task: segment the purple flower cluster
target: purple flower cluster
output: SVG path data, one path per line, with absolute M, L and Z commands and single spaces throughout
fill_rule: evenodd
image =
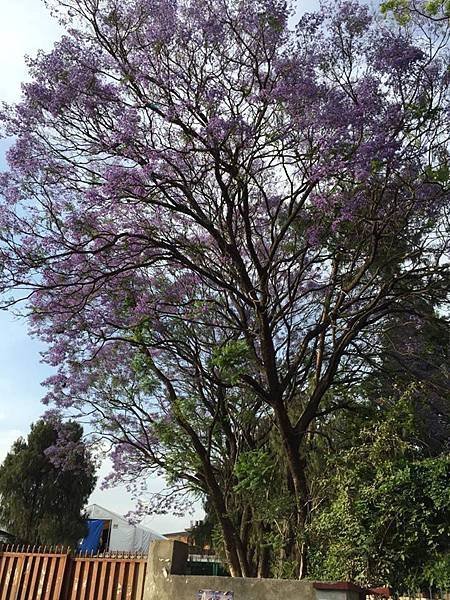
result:
M 355 1 L 338 0 L 318 13 L 302 17 L 294 32 L 289 25 L 289 9 L 279 0 L 157 0 L 103 1 L 94 15 L 89 1 L 65 0 L 74 15 L 73 27 L 51 51 L 30 61 L 31 82 L 24 85 L 22 101 L 1 111 L 0 120 L 6 134 L 16 136 L 8 155 L 9 173 L 0 175 L 0 290 L 24 292 L 32 332 L 49 345 L 43 359 L 58 370 L 48 381 L 47 403 L 92 414 L 96 429 L 114 445 L 112 483 L 130 477 L 136 480 L 149 462 L 156 470 L 165 444 L 184 447 L 180 430 L 167 431 L 178 409 L 202 415 L 188 404 L 213 363 L 213 348 L 229 338 L 249 341 L 259 390 L 268 384 L 262 337 L 269 334 L 280 380 L 291 375 L 294 383 L 284 386 L 286 394 L 312 380 L 310 352 L 324 345 L 324 363 L 349 340 L 348 327 L 373 311 L 373 323 L 392 305 L 396 279 L 386 284 L 381 278 L 393 273 L 393 250 L 413 240 L 418 255 L 402 255 L 396 267 L 413 292 L 424 288 L 424 267 L 443 251 L 439 220 L 450 197 L 443 181 L 448 163 L 449 81 L 446 59 L 397 26 L 372 19 L 366 6 Z M 74 466 L 78 450 L 62 429 L 60 441 L 50 452 L 52 460 Z M 428 281 L 434 284 L 442 274 L 437 267 Z

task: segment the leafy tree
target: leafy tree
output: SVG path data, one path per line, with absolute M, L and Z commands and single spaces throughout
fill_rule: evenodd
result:
M 417 436 L 420 426 L 414 413 L 414 403 L 406 394 L 382 416 L 378 414 L 369 424 L 360 421 L 361 428 L 353 443 L 343 452 L 329 456 L 327 463 L 327 478 L 322 484 L 330 489 L 331 502 L 325 500 L 311 526 L 310 534 L 314 540 L 312 544 L 311 576 L 327 579 L 348 579 L 368 585 L 390 585 L 398 592 L 414 592 L 434 586 L 446 589 L 449 583 L 448 572 L 449 561 L 448 542 L 450 531 L 450 495 L 448 487 L 450 464 L 448 453 L 430 458 L 426 446 L 421 446 Z
M 320 436 L 313 443 L 318 462 L 308 475 L 316 488 L 313 517 L 310 523 L 311 570 L 316 577 L 353 579 L 368 585 L 389 584 L 399 593 L 434 587 L 448 588 L 448 554 L 449 498 L 447 481 L 449 476 L 448 447 L 449 418 L 448 357 L 449 343 L 448 324 L 429 307 L 416 302 L 408 319 L 398 315 L 390 320 L 381 339 L 382 345 L 374 355 L 373 370 L 348 406 L 346 413 L 335 414 L 320 423 Z
M 416 17 L 429 19 L 434 22 L 440 22 L 448 24 L 450 17 L 450 4 L 449 0 L 387 0 L 381 4 L 381 9 L 384 14 L 392 11 L 400 22 L 404 24 L 409 23 L 412 17 Z
M 63 0 L 54 4 L 69 31 L 50 53 L 30 61 L 31 82 L 25 85 L 22 102 L 1 112 L 6 132 L 17 137 L 9 155 L 10 171 L 1 178 L 0 240 L 1 290 L 14 292 L 25 289 L 33 330 L 50 344 L 46 359 L 60 370 L 49 382 L 48 400 L 61 407 L 90 408 L 116 447 L 117 476 L 127 477 L 127 463 L 135 474 L 160 467 L 171 483 L 208 493 L 216 508 L 232 575 L 251 573 L 247 552 L 232 494 L 246 492 L 245 461 L 264 460 L 259 438 L 274 428 L 286 473 L 285 484 L 294 501 L 292 560 L 299 576 L 305 576 L 308 562 L 304 531 L 310 518 L 309 439 L 317 419 L 344 408 L 354 387 L 367 375 L 375 346 L 391 316 L 407 312 L 414 298 L 443 306 L 449 281 L 445 257 L 448 202 L 448 79 L 444 28 L 438 40 L 419 39 L 390 21 L 379 23 L 358 2 L 338 2 L 323 14 L 304 15 L 295 31 L 289 28 L 290 9 L 281 1 L 187 0 L 176 4 L 169 1 Z M 120 380 L 123 394 L 114 393 L 114 379 Z M 125 377 L 134 371 L 131 388 Z
M 13 535 L 24 543 L 56 544 L 74 545 L 85 534 L 85 525 L 82 516 L 82 510 L 95 485 L 95 467 L 82 438 L 83 432 L 81 426 L 74 422 L 64 422 L 54 419 L 50 421 L 41 420 L 33 424 L 26 440 L 19 438 L 14 444 L 0 467 L 0 520 Z
M 253 451 L 265 444 L 268 435 L 273 426 L 259 400 L 250 395 L 240 396 L 226 383 L 234 377 L 230 364 L 222 365 L 220 351 L 212 344 L 214 351 L 207 355 L 207 329 L 201 337 L 191 328 L 183 334 L 177 327 L 177 354 L 167 355 L 166 368 L 171 370 L 172 378 L 167 386 L 172 395 L 167 398 L 157 378 L 148 375 L 150 358 L 138 352 L 130 363 L 116 356 L 114 369 L 106 373 L 96 368 L 89 375 L 89 398 L 83 397 L 79 409 L 96 415 L 93 426 L 97 436 L 112 443 L 111 455 L 114 471 L 107 479 L 107 486 L 124 480 L 134 494 L 138 504 L 137 513 L 182 513 L 188 509 L 194 497 L 207 501 L 221 529 L 221 544 L 228 562 L 235 553 L 245 573 L 251 575 L 257 572 L 259 559 L 255 554 L 255 545 L 248 537 L 252 517 L 247 504 L 238 500 L 234 487 L 237 483 L 235 467 L 243 453 Z M 143 481 L 153 473 L 163 472 L 169 488 L 147 499 L 142 486 Z M 232 345 L 228 345 L 224 353 L 228 361 Z M 217 368 L 212 365 L 217 362 L 221 363 Z
M 415 411 L 418 416 L 418 428 L 416 434 L 426 447 L 430 456 L 441 454 L 449 450 L 450 434 L 450 331 L 448 320 L 439 316 L 431 306 L 416 302 L 410 309 L 408 317 L 400 316 L 392 318 L 386 327 L 381 341 L 383 350 L 376 366 L 376 374 L 365 386 L 366 392 L 374 401 L 378 398 L 392 402 L 400 399 L 404 393 L 408 392 L 411 400 L 415 405 Z

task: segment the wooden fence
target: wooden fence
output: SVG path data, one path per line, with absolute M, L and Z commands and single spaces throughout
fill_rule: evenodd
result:
M 76 555 L 65 549 L 5 546 L 0 548 L 0 600 L 142 600 L 144 588 L 147 560 L 147 556 L 125 553 L 112 553 L 97 555 Z

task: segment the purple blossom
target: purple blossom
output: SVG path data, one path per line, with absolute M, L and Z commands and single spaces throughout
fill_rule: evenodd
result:
M 374 45 L 373 56 L 373 63 L 378 69 L 390 72 L 405 72 L 413 67 L 415 63 L 420 63 L 425 57 L 424 51 L 418 47 L 413 45 L 408 39 L 399 35 L 395 35 L 389 31 L 384 31 Z
M 308 397 L 314 361 L 294 359 L 311 351 L 310 336 L 323 331 L 324 365 L 340 350 L 336 344 L 349 338 L 348 323 L 358 323 L 361 340 L 373 332 L 362 324 L 366 309 L 374 319 L 395 303 L 396 278 L 384 285 L 381 274 L 392 273 L 393 239 L 406 248 L 412 239 L 421 256 L 397 260 L 414 298 L 423 293 L 423 266 L 446 253 L 440 222 L 448 201 L 448 190 L 431 176 L 449 161 L 443 132 L 448 129 L 448 76 L 445 58 L 429 58 L 426 45 L 371 17 L 365 4 L 339 0 L 316 14 L 303 17 L 294 33 L 288 26 L 289 11 L 283 2 L 268 0 L 233 2 L 226 0 L 136 0 L 121 3 L 105 0 L 91 22 L 77 23 L 48 54 L 42 53 L 29 62 L 31 81 L 24 85 L 21 103 L 2 110 L 0 117 L 5 134 L 16 138 L 8 154 L 9 172 L 0 176 L 0 290 L 25 295 L 31 332 L 48 345 L 42 359 L 57 370 L 47 381 L 46 403 L 87 417 L 97 438 L 113 444 L 113 471 L 106 484 L 126 481 L 139 494 L 138 481 L 157 470 L 167 447 L 184 447 L 176 410 L 186 406 L 197 419 L 204 419 L 207 402 L 190 405 L 199 395 L 198 385 L 217 381 L 212 350 L 231 339 L 250 340 L 252 376 L 267 400 L 267 362 L 261 355 L 263 329 L 271 335 L 280 379 L 293 372 L 290 388 Z M 58 443 L 48 452 L 54 462 L 74 469 L 78 448 L 62 425 Z M 250 392 L 245 381 L 221 383 L 238 398 Z M 439 268 L 430 275 L 429 287 L 441 285 Z M 271 321 L 266 331 L 261 325 L 261 314 Z M 329 322 L 323 319 L 324 305 L 329 306 Z M 364 264 L 376 267 L 361 274 Z

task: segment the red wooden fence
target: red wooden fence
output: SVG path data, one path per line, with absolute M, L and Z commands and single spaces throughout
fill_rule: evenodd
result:
M 70 550 L 9 546 L 0 547 L 0 600 L 142 600 L 143 595 L 147 560 L 146 556 L 124 553 L 116 553 L 97 555 L 71 555 Z

